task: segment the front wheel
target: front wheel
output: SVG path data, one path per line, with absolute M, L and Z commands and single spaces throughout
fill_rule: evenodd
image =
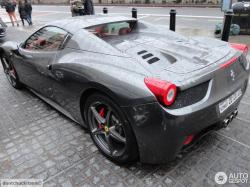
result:
M 85 119 L 88 124 L 90 132 L 91 137 L 98 148 L 106 157 L 115 162 L 120 164 L 134 162 L 138 157 L 138 152 L 136 140 L 132 130 L 120 108 L 110 99 L 107 96 L 99 94 L 92 94 L 87 100 L 85 106 Z
M 9 82 L 13 87 L 17 89 L 21 89 L 22 88 L 22 84 L 20 82 L 18 78 L 18 76 L 14 67 L 10 60 L 7 57 L 3 56 L 2 55 L 1 60 L 4 71 L 5 74 Z

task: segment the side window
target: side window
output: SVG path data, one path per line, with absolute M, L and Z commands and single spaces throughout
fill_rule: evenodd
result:
M 67 32 L 59 28 L 50 26 L 41 29 L 32 35 L 25 43 L 24 48 L 28 50 L 34 50 L 53 51 L 58 50 L 61 46 L 67 35 Z

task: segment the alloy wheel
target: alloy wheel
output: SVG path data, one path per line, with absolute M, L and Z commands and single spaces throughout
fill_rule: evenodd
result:
M 91 104 L 88 110 L 88 116 L 90 128 L 91 133 L 93 138 L 100 148 L 107 154 L 113 157 L 117 157 L 123 154 L 126 148 L 126 134 L 123 125 L 119 116 L 115 110 L 112 107 L 105 103 L 102 103 L 98 101 Z
M 4 57 L 2 57 L 1 60 L 3 65 L 4 71 L 5 74 L 7 78 L 11 85 L 15 87 L 17 83 L 17 78 L 15 69 L 11 63 L 9 63 L 9 61 Z

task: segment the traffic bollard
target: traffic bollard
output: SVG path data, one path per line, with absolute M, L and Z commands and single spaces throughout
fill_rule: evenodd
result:
M 108 8 L 104 7 L 103 10 L 103 14 L 108 14 Z
M 132 18 L 136 18 L 137 20 L 137 9 L 136 8 L 132 8 Z
M 170 11 L 170 24 L 169 28 L 171 31 L 175 31 L 176 25 L 176 10 L 172 9 Z
M 228 11 L 225 13 L 224 23 L 223 27 L 221 40 L 224 41 L 228 42 L 230 31 L 231 24 L 232 20 L 234 14 L 232 10 Z

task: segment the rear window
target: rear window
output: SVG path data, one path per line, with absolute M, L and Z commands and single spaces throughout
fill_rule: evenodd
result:
M 125 21 L 121 22 L 110 23 L 94 26 L 86 28 L 86 30 L 92 33 L 101 38 L 103 38 L 111 36 L 115 36 L 126 35 L 130 33 L 134 30 L 136 23 L 136 21 Z

